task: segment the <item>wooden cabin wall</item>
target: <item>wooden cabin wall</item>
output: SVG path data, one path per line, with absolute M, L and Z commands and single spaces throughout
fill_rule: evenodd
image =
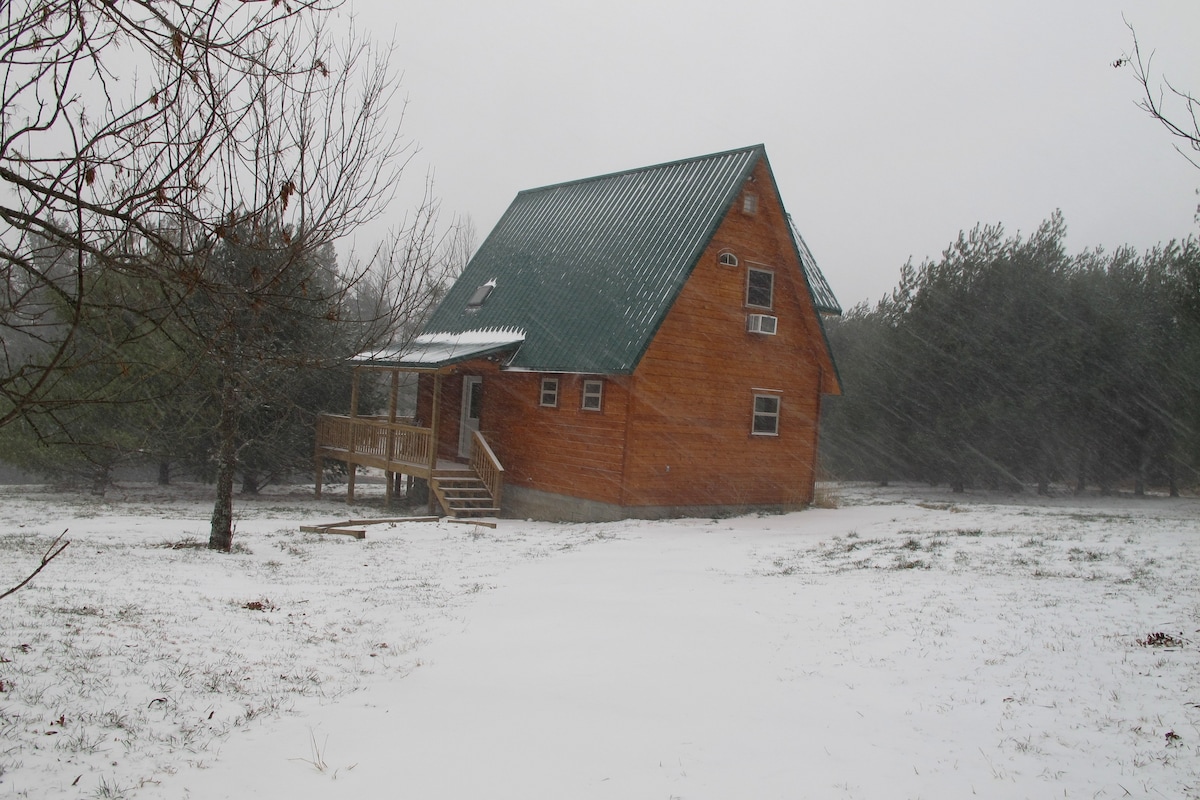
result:
M 439 429 L 439 459 L 458 460 L 462 388 L 464 375 L 483 376 L 480 429 L 505 469 L 505 484 L 615 504 L 620 498 L 628 392 L 625 378 L 563 374 L 556 375 L 516 372 L 500 372 L 494 363 L 481 360 L 460 364 L 453 373 L 443 375 Z M 604 379 L 602 407 L 599 412 L 581 409 L 583 379 Z M 428 425 L 432 417 L 433 378 L 429 374 L 420 376 L 418 407 L 419 424 Z M 557 377 L 560 383 L 559 404 L 553 408 L 540 406 L 541 378 Z
M 726 216 L 634 374 L 636 393 L 631 413 L 622 505 L 801 504 L 812 501 L 822 371 L 820 361 L 821 334 L 777 197 L 762 163 L 749 187 L 759 198 L 755 214 L 745 215 L 740 198 Z M 781 413 L 778 436 L 751 435 L 754 390 L 779 390 Z M 745 306 L 747 270 L 750 265 L 775 272 L 773 307 L 769 312 Z M 773 336 L 747 333 L 747 314 L 762 312 L 778 317 L 778 334 Z M 738 267 L 719 265 L 718 257 L 726 248 L 738 257 Z
M 484 433 L 505 468 L 505 484 L 615 504 L 620 496 L 628 392 L 625 378 L 563 374 L 501 373 L 490 385 L 485 377 L 483 423 Z M 604 380 L 601 411 L 582 410 L 582 387 L 584 379 Z M 545 376 L 559 379 L 559 401 L 557 407 L 540 407 L 541 380 Z

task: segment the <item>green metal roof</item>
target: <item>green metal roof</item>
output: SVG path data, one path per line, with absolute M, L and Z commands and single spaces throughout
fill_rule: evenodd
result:
M 525 332 L 525 339 L 506 366 L 512 369 L 602 374 L 631 374 L 735 197 L 766 150 L 756 146 L 520 192 L 431 317 L 424 334 L 451 334 L 500 328 Z M 491 281 L 494 287 L 480 305 L 470 305 L 480 288 Z
M 843 311 L 827 281 L 817 265 L 814 256 L 794 223 L 789 214 L 787 219 L 797 251 L 803 267 L 815 308 L 818 312 L 840 316 Z

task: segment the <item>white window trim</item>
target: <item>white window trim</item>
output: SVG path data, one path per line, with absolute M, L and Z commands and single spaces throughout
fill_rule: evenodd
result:
M 718 255 L 718 263 L 722 266 L 735 267 L 739 266 L 739 259 L 731 250 L 723 250 Z
M 761 268 L 752 266 L 747 269 L 745 291 L 745 306 L 752 308 L 761 308 L 769 310 L 773 309 L 774 293 L 774 282 L 775 274 L 774 270 Z M 770 276 L 771 280 L 771 293 L 769 305 L 758 305 L 750 302 L 750 278 L 751 274 L 756 272 L 766 274 Z
M 558 378 L 542 378 L 539 393 L 539 407 L 556 408 L 559 406 L 560 391 L 560 382 Z M 548 393 L 553 395 L 552 402 L 546 402 Z M 548 392 L 548 384 L 552 387 Z
M 755 392 L 753 396 L 752 404 L 751 435 L 765 437 L 779 437 L 779 432 L 782 407 L 782 400 L 780 395 Z M 759 412 L 758 403 L 759 398 L 769 398 L 775 402 L 775 412 Z M 773 431 L 759 431 L 756 424 L 760 416 L 766 418 L 774 419 Z
M 603 410 L 603 394 L 604 382 L 600 379 L 587 379 L 582 382 L 581 393 L 581 410 L 598 412 Z M 589 405 L 589 400 L 594 398 L 595 402 L 594 406 Z M 594 387 L 594 391 L 589 391 L 589 387 Z

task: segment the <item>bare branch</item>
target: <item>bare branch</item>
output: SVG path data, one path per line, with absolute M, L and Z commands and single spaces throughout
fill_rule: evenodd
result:
M 1126 22 L 1132 38 L 1132 50 L 1113 62 L 1113 68 L 1130 67 L 1136 80 L 1140 86 L 1142 96 L 1136 105 L 1156 120 L 1176 139 L 1175 149 L 1196 168 L 1200 169 L 1200 147 L 1200 101 L 1190 92 L 1176 87 L 1164 76 L 1160 81 L 1153 78 L 1153 68 L 1154 51 L 1143 57 L 1134 26 Z
M 13 594 L 25 586 L 35 577 L 70 544 L 70 540 L 63 541 L 63 537 L 67 534 L 67 529 L 53 540 L 43 555 L 37 568 L 22 581 L 0 595 L 1 600 Z

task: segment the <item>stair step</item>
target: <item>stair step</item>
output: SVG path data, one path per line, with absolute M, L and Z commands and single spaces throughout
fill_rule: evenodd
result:
M 455 517 L 469 517 L 490 516 L 498 514 L 502 510 L 494 505 L 494 500 L 487 485 L 474 474 L 459 472 L 455 474 L 435 474 L 431 481 L 436 494 L 450 516 Z

